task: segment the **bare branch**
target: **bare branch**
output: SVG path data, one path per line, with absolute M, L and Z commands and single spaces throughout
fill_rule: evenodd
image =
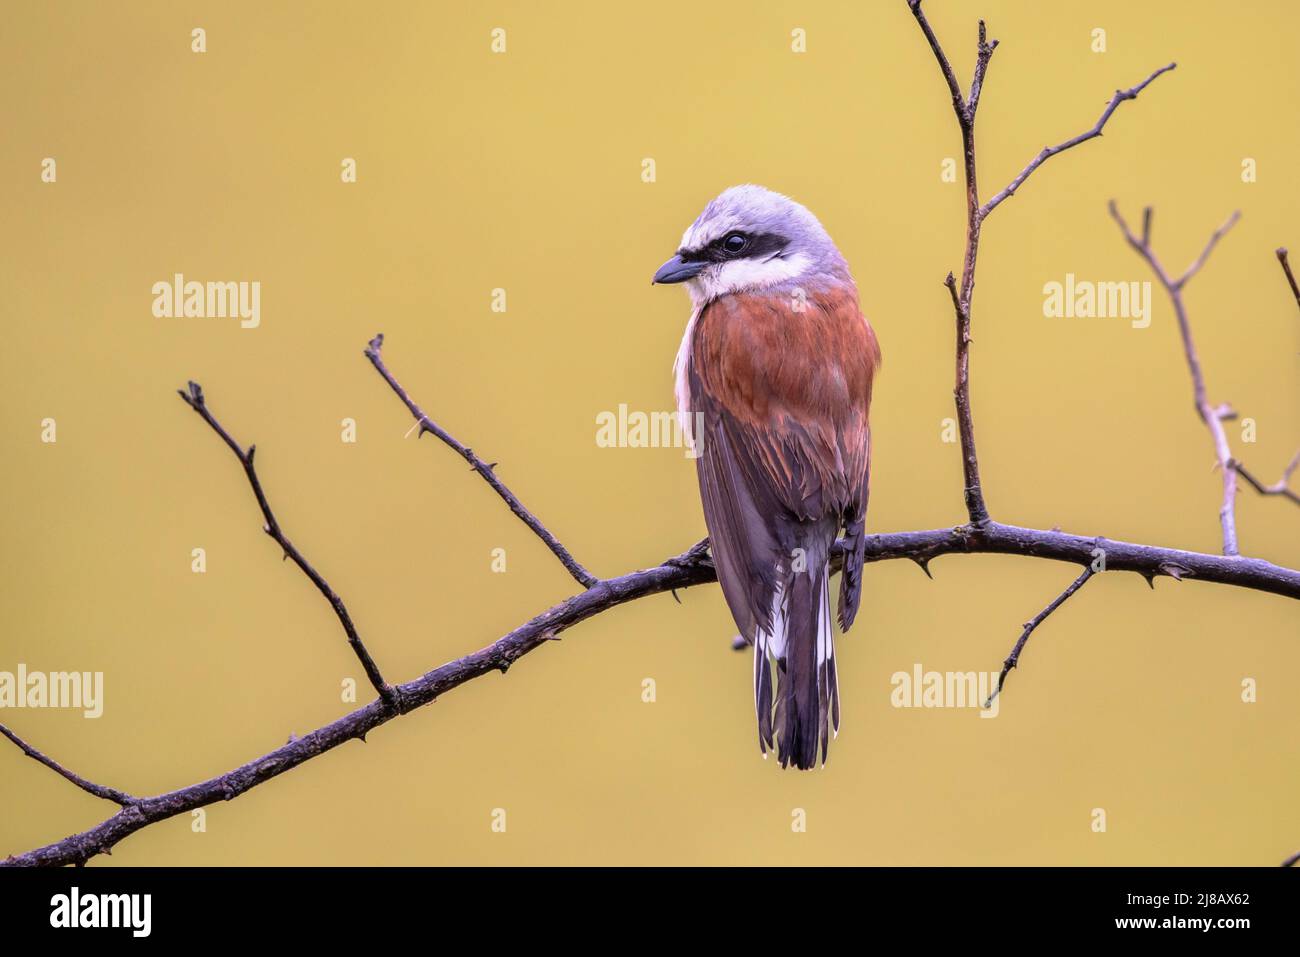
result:
M 138 799 L 116 789 L 99 785 L 85 779 L 65 768 L 29 744 L 4 725 L 0 725 L 0 734 L 7 738 L 23 751 L 26 755 L 44 765 L 89 794 L 115 803 L 124 807 L 138 803 Z
M 1126 90 L 1117 90 L 1108 103 L 1094 127 L 1055 146 L 1044 148 L 1008 186 L 989 200 L 980 210 L 980 219 L 985 218 L 1006 199 L 1013 195 L 1031 174 L 1051 157 L 1091 139 L 1102 135 L 1103 128 L 1120 103 L 1134 99 L 1159 76 L 1176 68 L 1176 63 L 1171 63 L 1156 70 L 1143 81 L 1135 86 Z
M 1009 655 L 1005 660 L 998 679 L 996 687 L 984 704 L 985 709 L 991 707 L 993 701 L 1001 692 L 1010 671 L 1018 666 L 1019 658 L 1030 636 L 1037 627 L 1090 579 L 1094 573 L 1093 566 L 1089 563 L 1075 580 L 1037 615 L 1023 626 L 1023 630 Z
M 1288 250 L 1284 247 L 1276 249 L 1276 255 L 1280 263 L 1295 298 L 1299 307 L 1300 305 L 1300 288 L 1290 266 L 1288 258 Z
M 263 530 L 280 545 L 285 557 L 292 559 L 330 604 L 345 631 L 348 641 L 372 685 L 387 707 L 399 707 L 394 689 L 385 682 L 376 664 L 362 641 L 342 600 L 285 535 L 271 509 L 260 482 L 254 464 L 255 446 L 250 445 L 246 452 L 221 425 L 208 409 L 202 388 L 197 382 L 189 381 L 187 390 L 177 390 L 180 396 L 222 439 L 234 453 L 243 467 L 265 521 Z
M 1298 863 L 1300 863 L 1300 852 L 1296 852 L 1281 863 L 1281 867 L 1286 868 L 1295 866 Z
M 956 325 L 956 362 L 954 396 L 962 456 L 964 499 L 970 521 L 976 525 L 990 520 L 979 470 L 970 394 L 971 309 L 980 234 L 983 221 L 996 206 L 1015 192 L 1028 176 L 1051 156 L 1101 134 L 1102 129 L 1120 102 L 1134 98 L 1161 74 L 1175 68 L 1173 63 L 1152 73 L 1145 81 L 1130 89 L 1117 91 L 1092 129 L 1054 147 L 1045 148 L 1010 185 L 986 204 L 980 205 L 976 171 L 975 118 L 988 66 L 998 41 L 988 41 L 986 26 L 982 19 L 979 24 L 975 71 L 969 97 L 964 97 L 950 62 L 922 9 L 921 0 L 908 0 L 908 5 L 934 55 L 949 89 L 962 138 L 967 199 L 967 227 L 965 253 L 960 285 L 950 273 L 945 282 L 953 300 Z
M 1222 237 L 1240 219 L 1240 211 L 1234 211 L 1224 223 L 1213 232 L 1199 256 L 1184 272 L 1174 284 L 1176 288 L 1180 289 L 1201 269 L 1208 257 Z M 1150 208 L 1148 206 L 1147 211 L 1149 219 Z
M 1300 450 L 1298 450 L 1283 471 L 1278 481 L 1270 485 L 1265 485 L 1246 469 L 1240 461 L 1233 459 L 1229 464 L 1257 493 L 1267 496 L 1275 495 L 1281 496 L 1294 503 L 1300 505 L 1300 496 L 1289 487 L 1290 479 L 1300 465 Z M 1300 291 L 1288 260 L 1288 252 L 1286 248 L 1279 248 L 1275 252 L 1299 306 L 1300 304 Z
M 82 863 L 150 824 L 239 795 L 352 739 L 363 739 L 370 731 L 432 701 L 461 684 L 494 671 L 505 672 L 517 659 L 546 644 L 567 629 L 610 608 L 648 596 L 716 581 L 716 574 L 703 542 L 655 567 L 603 581 L 553 607 L 488 646 L 397 687 L 404 710 L 399 712 L 374 702 L 223 775 L 163 795 L 141 799 L 95 827 L 33 851 L 0 860 L 0 865 L 62 865 Z M 946 554 L 996 553 L 1090 565 L 1098 548 L 1104 549 L 1107 571 L 1132 571 L 1147 577 L 1191 578 L 1248 588 L 1300 600 L 1300 570 L 1287 569 L 1259 559 L 1224 557 L 988 522 L 982 525 L 864 536 L 866 562 L 900 559 L 927 561 Z M 842 556 L 842 543 L 836 546 L 837 557 Z
M 421 437 L 426 431 L 433 434 L 464 458 L 506 503 L 512 512 L 540 538 L 558 559 L 573 578 L 586 589 L 592 587 L 600 581 L 580 564 L 557 538 L 533 515 L 495 474 L 495 463 L 488 464 L 431 420 L 411 398 L 387 368 L 382 358 L 383 333 L 379 333 L 369 342 L 365 355 L 403 403 L 419 425 Z
M 1257 492 L 1264 496 L 1276 495 L 1281 496 L 1296 504 L 1300 505 L 1300 495 L 1288 487 L 1290 479 L 1300 462 L 1300 449 L 1284 469 L 1279 480 L 1271 485 L 1264 485 L 1245 468 L 1243 464 L 1234 459 L 1228 464 Z
M 952 98 L 952 104 L 959 121 L 964 124 L 968 122 L 966 104 L 959 83 L 942 47 L 921 8 L 921 0 L 908 0 L 908 4 L 935 56 Z
M 963 96 L 954 72 L 922 9 L 920 0 L 908 0 L 910 8 L 934 54 L 950 90 L 954 110 L 962 137 L 967 205 L 967 237 L 960 288 L 951 272 L 945 281 L 953 300 L 956 330 L 954 399 L 962 454 L 963 494 L 968 515 L 972 523 L 979 524 L 990 520 L 980 477 L 970 398 L 969 363 L 971 306 L 981 221 L 977 179 L 975 140 L 975 116 L 984 78 L 996 41 L 988 43 L 985 23 L 980 22 L 975 73 L 969 103 Z
M 969 122 L 973 123 L 979 102 L 987 69 L 994 51 L 998 45 L 998 40 L 987 41 L 986 22 L 981 19 L 978 24 L 978 32 L 976 66 L 972 82 L 966 111 Z
M 1171 279 L 1150 245 L 1151 208 L 1144 209 L 1143 237 L 1139 240 L 1132 232 L 1112 199 L 1107 207 L 1129 245 L 1148 263 L 1171 300 L 1179 327 L 1185 357 L 1193 384 L 1194 402 L 1198 415 L 1210 431 L 1216 455 L 1216 463 L 1222 474 L 1223 495 L 1219 512 L 1224 555 L 1232 556 L 1240 554 L 1235 519 L 1236 478 L 1239 470 L 1233 467 L 1233 459 L 1223 422 L 1236 416 L 1228 405 L 1212 406 L 1208 399 L 1204 377 L 1183 299 L 1183 286 L 1202 266 L 1220 239 L 1240 218 L 1236 211 L 1212 235 L 1199 256 L 1177 280 Z

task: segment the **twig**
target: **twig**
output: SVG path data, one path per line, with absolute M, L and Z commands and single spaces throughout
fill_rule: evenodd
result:
M 1281 867 L 1286 868 L 1292 867 L 1299 863 L 1300 863 L 1300 850 L 1282 862 Z
M 1279 480 L 1271 485 L 1264 485 L 1255 477 L 1238 461 L 1234 459 L 1229 464 L 1255 491 L 1262 495 L 1279 495 L 1300 506 L 1300 495 L 1288 487 L 1290 478 L 1300 464 L 1300 450 L 1298 450 L 1290 462 L 1284 469 Z
M 965 116 L 965 102 L 959 83 L 942 47 L 921 8 L 921 0 L 908 0 L 908 4 L 939 64 L 941 72 L 949 88 L 955 113 L 961 122 Z
M 1233 458 L 1223 422 L 1235 416 L 1228 405 L 1212 406 L 1208 398 L 1203 372 L 1191 330 L 1183 299 L 1183 287 L 1200 269 L 1220 239 L 1239 220 L 1239 212 L 1235 212 L 1213 233 L 1198 257 L 1177 280 L 1171 279 L 1151 247 L 1150 236 L 1151 208 L 1144 209 L 1143 238 L 1136 237 L 1111 199 L 1108 208 L 1128 243 L 1148 264 L 1165 290 L 1173 305 L 1192 382 L 1195 408 L 1210 432 L 1215 450 L 1216 463 L 1222 474 L 1222 500 L 1219 512 L 1224 554 L 1230 556 L 1239 555 L 1238 538 L 1235 519 L 1236 478 L 1239 470 L 1233 467 Z
M 975 120 L 987 70 L 998 41 L 988 41 L 985 22 L 979 22 L 975 69 L 969 96 L 964 96 L 952 66 L 922 9 L 922 0 L 906 0 L 933 53 L 949 90 L 962 138 L 967 199 L 967 233 L 962 272 L 959 285 L 951 271 L 945 281 L 953 302 L 956 324 L 956 366 L 954 394 L 962 455 L 965 503 L 970 521 L 977 525 L 990 520 L 979 470 L 970 395 L 971 310 L 979 241 L 983 222 L 999 204 L 1014 193 L 1029 176 L 1050 157 L 1097 136 L 1121 102 L 1133 99 L 1160 75 L 1175 68 L 1173 63 L 1157 70 L 1137 86 L 1116 92 L 1093 128 L 1053 147 L 1046 148 L 1004 189 L 982 206 L 978 192 L 975 135 Z
M 1276 495 L 1281 496 L 1300 506 L 1300 496 L 1289 487 L 1291 477 L 1300 465 L 1300 450 L 1298 450 L 1283 471 L 1279 480 L 1271 485 L 1265 485 L 1249 472 L 1240 461 L 1233 459 L 1229 465 L 1260 495 Z M 1276 250 L 1276 255 L 1299 306 L 1300 304 L 1300 291 L 1288 260 L 1288 250 L 1283 247 Z
M 1102 135 L 1102 130 L 1121 102 L 1134 99 L 1159 76 L 1176 68 L 1176 63 L 1171 63 L 1156 70 L 1140 83 L 1126 90 L 1117 90 L 1108 103 L 1097 122 L 1092 128 L 1055 146 L 1044 148 L 1009 185 L 989 200 L 979 211 L 983 219 L 1006 199 L 1013 195 L 1031 174 L 1051 157 L 1091 139 Z
M 487 464 L 472 451 L 431 420 L 411 398 L 387 368 L 381 356 L 384 335 L 380 332 L 369 342 L 365 355 L 418 422 L 421 437 L 426 431 L 433 434 L 464 458 L 506 503 L 512 512 L 540 538 L 558 559 L 573 578 L 585 588 L 592 588 L 600 580 L 580 564 L 560 541 L 533 515 L 495 474 L 495 463 Z
M 0 723 L 0 734 L 7 738 L 23 751 L 26 755 L 54 771 L 87 793 L 125 807 L 138 803 L 138 799 L 119 790 L 93 783 L 72 772 L 30 745 L 8 728 Z
M 1174 283 L 1175 288 L 1179 290 L 1202 268 L 1208 257 L 1220 240 L 1240 218 L 1240 211 L 1234 211 L 1224 223 L 1213 232 L 1197 258 Z M 1146 229 L 1149 238 L 1149 223 L 1152 215 L 1151 208 L 1147 207 L 1144 211 L 1144 221 L 1148 224 Z M 1148 237 L 1146 243 L 1149 250 L 1150 243 Z
M 909 7 L 928 42 L 950 91 L 954 113 L 962 136 L 967 202 L 967 235 L 960 289 L 951 271 L 945 281 L 953 300 L 956 326 L 956 351 L 954 397 L 962 455 L 964 501 L 971 523 L 980 524 L 990 520 L 980 477 L 971 406 L 969 381 L 970 313 L 981 222 L 978 192 L 975 138 L 975 116 L 987 69 L 998 41 L 988 42 L 984 23 L 980 21 L 975 73 L 969 102 L 963 95 L 957 78 L 946 55 L 921 7 L 921 0 L 908 0 Z
M 988 41 L 985 21 L 981 19 L 978 23 L 977 51 L 976 64 L 967 105 L 967 111 L 972 124 L 976 114 L 985 76 L 993 52 L 998 45 L 998 40 Z
M 343 627 L 348 641 L 372 685 L 387 707 L 395 708 L 401 705 L 394 689 L 384 681 L 378 667 L 362 641 L 342 600 L 285 535 L 271 509 L 260 482 L 254 464 L 255 446 L 250 445 L 246 452 L 221 425 L 208 409 L 202 388 L 198 383 L 190 381 L 186 390 L 177 390 L 180 396 L 221 438 L 236 456 L 242 465 L 265 521 L 263 531 L 279 544 L 285 556 L 293 560 L 330 604 Z
M 998 679 L 996 687 L 985 702 L 984 707 L 989 708 L 994 700 L 1001 692 L 1010 671 L 1018 666 L 1019 658 L 1030 636 L 1037 627 L 1090 579 L 1095 571 L 1091 564 L 1086 566 L 1081 574 L 1059 595 L 1031 620 L 1023 625 L 1023 630 L 1009 655 L 1005 660 Z
M 1288 250 L 1284 247 L 1276 249 L 1276 255 L 1280 263 L 1295 298 L 1299 307 L 1300 305 L 1300 288 L 1290 266 L 1288 259 Z

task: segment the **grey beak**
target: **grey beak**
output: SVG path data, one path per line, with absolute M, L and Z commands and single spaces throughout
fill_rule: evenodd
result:
M 698 275 L 708 263 L 702 261 L 696 262 L 685 262 L 680 255 L 676 255 L 660 267 L 652 279 L 652 284 L 671 284 L 684 282 Z

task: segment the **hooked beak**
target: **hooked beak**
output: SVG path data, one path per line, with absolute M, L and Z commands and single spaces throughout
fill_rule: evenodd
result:
M 698 275 L 708 263 L 702 261 L 692 262 L 687 262 L 679 255 L 675 255 L 660 267 L 652 279 L 652 284 L 672 284 L 684 282 Z

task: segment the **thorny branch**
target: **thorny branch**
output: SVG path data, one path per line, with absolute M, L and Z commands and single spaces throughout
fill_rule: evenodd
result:
M 285 557 L 292 559 L 330 604 L 343 627 L 348 641 L 361 664 L 370 682 L 385 703 L 394 708 L 397 704 L 396 693 L 384 680 L 376 664 L 361 639 L 342 600 L 285 535 L 271 509 L 258 477 L 254 463 L 256 447 L 250 445 L 246 452 L 221 425 L 208 409 L 202 389 L 198 383 L 189 381 L 185 390 L 177 390 L 180 396 L 216 433 L 234 453 L 242 465 L 265 521 L 263 531 L 280 545 Z
M 980 210 L 980 217 L 984 218 L 1006 199 L 1014 195 L 1027 178 L 1049 158 L 1095 137 L 1100 137 L 1105 125 L 1120 103 L 1134 99 L 1159 76 L 1176 68 L 1176 64 L 1172 62 L 1156 70 L 1140 83 L 1129 89 L 1116 91 L 1103 111 L 1096 124 L 1089 130 L 1054 146 L 1045 147 L 1008 186 L 991 198 Z
M 231 799 L 352 739 L 364 740 L 369 732 L 404 713 L 428 704 L 455 687 L 493 671 L 505 672 L 514 662 L 576 624 L 619 605 L 648 596 L 717 581 L 705 541 L 683 553 L 655 567 L 604 580 L 540 614 L 488 646 L 393 688 L 401 710 L 390 707 L 381 698 L 220 776 L 154 797 L 132 798 L 77 778 L 73 783 L 99 796 L 121 795 L 125 802 L 122 810 L 99 825 L 46 846 L 2 861 L 0 865 L 80 865 L 146 826 L 204 806 Z M 1159 576 L 1201 579 L 1300 599 L 1300 572 L 1257 559 L 1225 557 L 1003 524 L 989 520 L 983 524 L 865 536 L 865 561 L 908 559 L 925 568 L 935 558 L 950 554 L 1007 554 L 1089 566 L 1103 549 L 1107 570 L 1137 572 L 1150 582 Z M 48 758 L 41 762 L 68 776 Z
M 1119 224 L 1127 240 L 1150 264 L 1166 290 L 1173 299 L 1180 326 L 1187 362 L 1192 376 L 1196 408 L 1204 420 L 1208 409 L 1222 436 L 1222 420 L 1232 417 L 1227 405 L 1209 408 L 1202 371 L 1181 300 L 1182 286 L 1201 269 L 1213 248 L 1240 216 L 1235 212 L 1210 238 L 1198 257 L 1177 280 L 1170 280 L 1152 251 L 1150 245 L 1153 211 L 1150 207 L 1144 208 L 1141 240 L 1134 235 L 1112 201 L 1109 205 L 1110 212 Z M 1092 577 L 1095 566 L 1089 565 L 1070 586 L 1029 622 L 1025 623 L 1022 633 L 1004 664 L 995 689 L 984 704 L 987 709 L 1002 690 L 1009 672 L 1017 666 L 1020 655 L 1033 631 L 1052 613 Z M 1288 486 L 1289 478 L 1300 464 L 1298 451 L 1277 482 L 1268 486 L 1262 484 L 1231 456 L 1218 460 L 1222 466 L 1226 461 L 1225 476 L 1234 471 L 1263 495 L 1281 495 L 1300 504 L 1300 498 Z M 1279 250 L 1279 258 L 1287 270 L 1285 250 Z M 1216 450 L 1222 448 L 1216 435 Z
M 0 866 L 84 864 L 142 828 L 189 811 L 233 798 L 351 740 L 364 740 L 369 732 L 471 680 L 494 671 L 504 673 L 515 661 L 577 624 L 623 603 L 717 580 L 705 541 L 655 567 L 604 580 L 593 577 L 495 475 L 495 470 L 428 418 L 387 368 L 380 355 L 383 338 L 379 334 L 365 351 L 367 358 L 415 418 L 422 434 L 430 431 L 469 462 L 526 525 L 547 545 L 584 590 L 533 618 L 488 646 L 398 686 L 387 686 L 362 643 L 341 601 L 280 531 L 253 466 L 254 448 L 244 451 L 209 412 L 200 387 L 193 383 L 180 394 L 239 458 L 266 521 L 265 530 L 329 600 L 380 698 L 223 775 L 154 797 L 137 798 L 78 777 L 35 749 L 5 727 L 0 731 L 26 753 L 90 794 L 118 803 L 122 809 L 101 824 L 48 845 L 1 861 Z M 1093 129 L 1042 153 L 1003 191 L 981 207 L 975 184 L 974 119 L 995 42 L 988 42 L 981 22 L 976 67 L 969 99 L 964 97 L 950 65 L 917 0 L 907 0 L 947 80 L 964 140 L 968 191 L 967 249 L 960 288 L 951 274 L 947 280 L 957 318 L 957 396 L 970 523 L 950 528 L 867 535 L 865 561 L 909 559 L 926 571 L 932 559 L 949 554 L 1004 554 L 1071 563 L 1085 569 L 1070 586 L 1027 625 L 1004 667 L 998 690 L 1033 630 L 1093 576 L 1093 562 L 1102 557 L 1106 571 L 1136 572 L 1153 584 L 1156 577 L 1191 578 L 1262 591 L 1300 600 L 1300 570 L 1278 566 L 1261 559 L 1214 555 L 1003 524 L 989 518 L 980 485 L 969 402 L 968 354 L 971 302 L 979 229 L 983 219 L 1049 157 L 1095 136 L 1121 101 L 1133 98 L 1172 63 L 1129 91 L 1118 91 Z M 1284 253 L 1278 252 L 1284 268 L 1291 277 Z M 1149 239 L 1148 215 L 1143 242 Z M 1296 468 L 1293 461 L 1282 481 Z
M 1234 460 L 1231 465 L 1244 480 L 1257 492 L 1262 495 L 1279 495 L 1300 506 L 1300 495 L 1289 487 L 1291 477 L 1300 465 L 1300 450 L 1298 450 L 1284 469 L 1278 481 L 1270 485 L 1265 485 L 1254 476 L 1238 461 Z M 1281 247 L 1276 250 L 1276 255 L 1298 306 L 1300 306 L 1300 288 L 1290 266 L 1287 248 Z
M 464 446 L 445 430 L 429 419 L 390 373 L 382 359 L 383 334 L 379 333 L 369 342 L 364 354 L 417 421 L 420 437 L 427 432 L 433 434 L 464 458 L 506 503 L 512 512 L 545 543 L 573 578 L 586 589 L 594 586 L 599 580 L 577 561 L 566 548 L 520 501 L 495 474 L 496 463 L 485 463 L 469 448 Z
M 1300 459 L 1300 451 L 1285 470 L 1279 482 L 1272 486 L 1265 486 L 1246 470 L 1232 454 L 1224 423 L 1235 418 L 1237 414 L 1228 403 L 1213 405 L 1209 400 L 1202 367 L 1183 298 L 1184 286 L 1198 273 L 1217 244 L 1239 219 L 1239 212 L 1235 212 L 1213 233 L 1196 259 L 1177 279 L 1171 278 L 1154 252 L 1150 240 L 1153 212 L 1150 207 L 1144 208 L 1142 237 L 1135 236 L 1112 199 L 1109 210 L 1130 246 L 1147 262 L 1172 302 L 1193 387 L 1193 400 L 1198 415 L 1210 431 L 1216 455 L 1216 467 L 1221 471 L 1223 491 L 1220 515 L 1224 555 L 1232 556 L 1240 554 L 1235 514 L 1238 474 L 1262 495 L 1281 495 L 1300 504 L 1300 498 L 1286 486 Z
M 1220 517 L 1224 555 L 1239 555 L 1235 516 L 1236 472 L 1231 467 L 1232 456 L 1223 423 L 1237 414 L 1226 404 L 1212 406 L 1209 401 L 1199 357 L 1193 339 L 1182 295 L 1185 284 L 1201 267 L 1221 236 L 1233 226 L 1239 217 L 1237 211 L 1212 234 L 1203 251 L 1178 279 L 1171 278 L 1156 256 L 1150 244 L 1151 208 L 1144 209 L 1143 237 L 1139 239 L 1133 234 L 1112 199 L 1108 208 L 1128 242 L 1148 264 L 1171 299 L 1180 331 L 1185 357 L 1192 380 L 1194 405 L 1198 415 L 1210 431 L 1216 455 L 1216 463 L 1222 473 L 1223 492 Z
M 29 757 L 49 768 L 84 791 L 92 795 L 115 803 L 124 807 L 137 803 L 138 799 L 116 789 L 94 784 L 65 768 L 26 742 L 4 725 L 0 725 L 0 734 L 7 738 Z
M 1094 573 L 1094 566 L 1088 565 L 1078 577 L 1059 595 L 1031 620 L 1023 625 L 1022 633 L 1004 663 L 998 678 L 997 685 L 984 704 L 985 709 L 991 707 L 993 701 L 1002 690 L 1010 671 L 1017 667 L 1020 656 L 1030 636 L 1038 626 L 1091 578 Z
M 988 41 L 985 21 L 979 21 L 975 69 L 968 98 L 963 95 L 959 82 L 948 58 L 922 9 L 922 0 L 906 0 L 936 59 L 951 96 L 952 105 L 962 137 L 967 207 L 967 226 L 965 251 L 960 284 L 950 271 L 945 280 L 953 301 L 956 323 L 956 369 L 954 395 L 962 455 L 965 503 L 970 521 L 977 525 L 990 520 L 980 476 L 970 397 L 970 378 L 971 308 L 980 235 L 983 222 L 998 205 L 1014 194 L 1030 175 L 1051 157 L 1100 135 L 1108 120 L 1122 102 L 1134 99 L 1161 74 L 1173 70 L 1177 64 L 1171 63 L 1155 71 L 1139 84 L 1126 90 L 1117 90 L 1092 128 L 1057 145 L 1045 148 L 1002 190 L 981 206 L 978 190 L 975 137 L 976 115 L 988 67 L 999 41 Z
M 1126 90 L 1116 90 L 1092 128 L 1054 146 L 1046 147 L 1002 190 L 981 206 L 976 175 L 975 119 L 984 80 L 997 41 L 988 42 L 985 21 L 979 20 L 975 71 L 969 97 L 965 99 L 948 57 L 922 10 L 922 0 L 907 0 L 945 79 L 962 136 L 967 197 L 967 229 L 965 254 L 960 289 L 951 270 L 944 281 L 952 300 L 956 321 L 956 383 L 954 392 L 963 461 L 964 495 L 971 524 L 977 526 L 990 520 L 979 472 L 970 399 L 969 348 L 971 340 L 971 304 L 980 233 L 984 221 L 999 204 L 1015 194 L 1028 177 L 1051 157 L 1101 135 L 1104 127 L 1121 102 L 1132 100 L 1161 75 L 1177 68 L 1173 62 L 1152 72 L 1144 81 Z M 1262 495 L 1281 495 L 1297 503 L 1300 499 L 1287 485 L 1300 459 L 1300 451 L 1275 485 L 1265 486 L 1231 457 L 1222 423 L 1235 415 L 1227 405 L 1211 408 L 1205 397 L 1205 387 L 1182 302 L 1182 287 L 1203 265 L 1216 244 L 1238 218 L 1237 213 L 1213 233 L 1200 255 L 1177 280 L 1170 280 L 1150 251 L 1151 209 L 1145 209 L 1141 241 L 1133 237 L 1111 203 L 1111 210 L 1131 243 L 1149 261 L 1174 302 L 1193 380 L 1198 411 L 1213 435 L 1224 484 L 1224 503 L 1221 510 L 1225 555 L 1238 556 L 1234 505 L 1238 473 Z M 1033 630 L 1093 576 L 1093 566 L 1087 564 L 1078 578 L 1026 626 L 1000 672 L 997 688 L 985 704 L 987 708 L 1000 691 Z M 1283 247 L 1276 253 L 1299 305 L 1300 292 Z

